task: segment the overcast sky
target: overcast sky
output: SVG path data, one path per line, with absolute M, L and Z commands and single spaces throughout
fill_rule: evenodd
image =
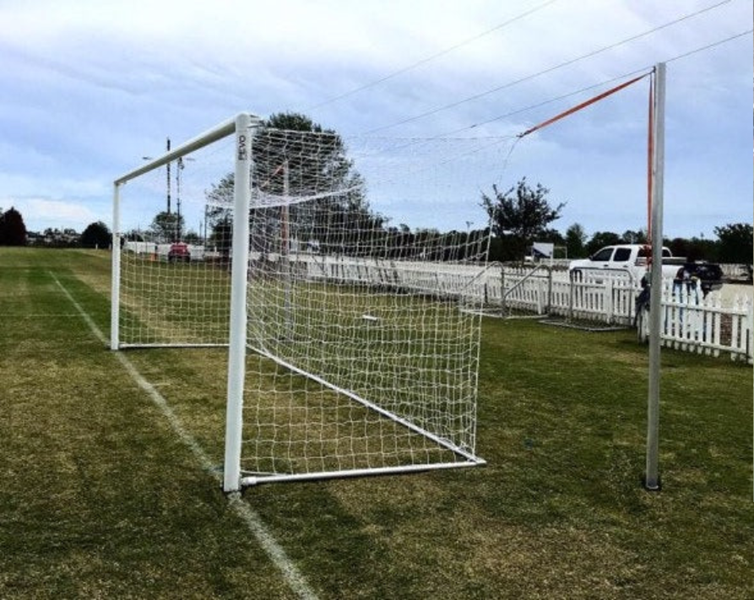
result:
M 162 153 L 167 135 L 177 144 L 244 110 L 264 117 L 282 111 L 299 111 L 348 138 L 360 134 L 410 138 L 511 136 L 662 61 L 667 61 L 665 235 L 714 237 L 714 226 L 752 221 L 752 21 L 752 0 L 344 0 L 208 1 L 0 0 L 0 208 L 18 207 L 29 230 L 72 227 L 80 231 L 93 220 L 111 221 L 112 180 L 139 164 L 142 156 Z M 498 161 L 486 185 L 513 186 L 521 177 L 549 188 L 551 203 L 568 202 L 555 227 L 562 231 L 576 221 L 589 233 L 645 228 L 647 83 L 646 79 L 603 102 L 520 141 L 507 161 Z M 373 200 L 374 207 L 393 219 L 417 227 L 464 228 L 463 221 L 482 223 L 485 217 L 476 198 L 459 200 L 452 222 L 441 221 L 425 206 L 393 213 Z M 187 215 L 189 228 L 200 217 Z

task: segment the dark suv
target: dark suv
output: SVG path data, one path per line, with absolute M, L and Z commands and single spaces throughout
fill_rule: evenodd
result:
M 711 291 L 718 290 L 722 287 L 723 283 L 722 279 L 723 275 L 721 268 L 718 264 L 702 262 L 688 262 L 679 268 L 675 278 L 675 284 L 681 284 L 694 285 L 699 284 L 705 296 Z

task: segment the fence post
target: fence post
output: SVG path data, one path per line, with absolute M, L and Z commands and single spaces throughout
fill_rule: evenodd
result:
M 747 302 L 748 309 L 746 317 L 746 327 L 748 335 L 746 337 L 746 359 L 749 364 L 754 363 L 754 302 Z
M 505 266 L 501 264 L 501 317 L 505 319 L 506 313 L 506 304 L 505 281 Z
M 721 333 L 721 312 L 718 310 L 721 306 L 721 300 L 719 296 L 713 301 L 713 307 L 716 309 L 713 314 L 714 314 L 712 322 L 713 324 L 713 338 L 712 336 L 714 347 L 713 354 L 716 358 L 720 356 Z
M 613 294 L 614 280 L 612 277 L 608 277 L 605 284 L 604 311 L 606 315 L 606 321 L 609 326 L 613 323 Z

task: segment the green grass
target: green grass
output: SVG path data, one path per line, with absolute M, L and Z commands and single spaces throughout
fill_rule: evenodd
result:
M 647 352 L 628 331 L 594 334 L 519 321 L 488 320 L 483 325 L 477 450 L 490 463 L 483 468 L 404 476 L 265 486 L 249 489 L 243 499 L 258 513 L 319 597 L 329 598 L 754 598 L 754 505 L 752 501 L 752 367 L 696 355 L 663 350 L 660 466 L 664 491 L 650 494 L 642 490 L 647 382 Z M 281 574 L 220 493 L 216 480 L 202 469 L 152 402 L 94 336 L 54 280 L 53 273 L 105 333 L 109 322 L 109 256 L 103 252 L 0 249 L 0 598 L 104 597 L 123 598 L 293 597 Z M 130 351 L 127 356 L 168 401 L 185 426 L 218 464 L 222 461 L 223 405 L 225 358 L 221 350 Z

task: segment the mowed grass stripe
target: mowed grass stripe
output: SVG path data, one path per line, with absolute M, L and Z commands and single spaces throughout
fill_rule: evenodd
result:
M 252 582 L 261 597 L 298 598 L 251 534 L 245 533 L 238 515 L 204 473 L 195 468 L 194 459 L 161 419 L 155 419 L 153 404 L 144 401 L 144 395 L 90 331 L 78 323 L 54 318 L 3 324 L 0 349 L 0 596 L 4 598 L 218 598 L 247 597 Z M 50 315 L 70 305 L 44 267 L 7 265 L 4 251 L 0 253 L 0 288 L 17 283 L 28 291 L 7 308 L 22 311 L 24 306 L 35 305 Z M 107 299 L 92 293 L 63 266 L 56 274 L 100 323 L 106 323 Z M 82 330 L 88 342 L 79 340 Z
M 405 476 L 249 488 L 245 496 L 322 598 L 480 598 L 715 598 L 754 599 L 754 511 L 752 507 L 751 368 L 707 357 L 663 350 L 660 466 L 665 488 L 658 494 L 647 494 L 639 484 L 644 464 L 647 356 L 631 332 L 594 334 L 544 327 L 532 322 L 486 320 L 482 328 L 478 448 L 489 464 L 484 468 Z M 282 598 L 296 597 L 193 457 L 138 386 L 86 328 L 68 318 L 2 324 L 0 355 L 0 597 L 177 597 Z M 187 429 L 211 457 L 222 457 L 222 402 L 226 364 L 222 350 L 128 351 L 127 357 L 164 396 Z M 67 312 L 71 307 L 47 273 L 51 269 L 104 333 L 108 332 L 108 253 L 0 249 L 0 291 L 22 266 L 37 274 L 28 292 L 46 295 L 37 312 Z
M 256 538 L 269 557 L 282 574 L 290 587 L 298 597 L 308 600 L 312 600 L 317 597 L 295 565 L 288 557 L 257 513 L 247 504 L 243 502 L 239 494 L 233 494 L 229 500 L 231 506 L 245 524 L 250 533 Z M 171 427 L 181 440 L 191 451 L 204 471 L 214 476 L 219 484 L 222 480 L 222 473 L 194 438 L 184 427 L 166 400 L 139 372 L 123 352 L 116 352 L 115 357 L 134 381 L 149 397 L 167 419 Z M 50 273 L 56 283 L 81 316 L 95 337 L 106 346 L 108 341 L 92 319 L 55 275 Z

